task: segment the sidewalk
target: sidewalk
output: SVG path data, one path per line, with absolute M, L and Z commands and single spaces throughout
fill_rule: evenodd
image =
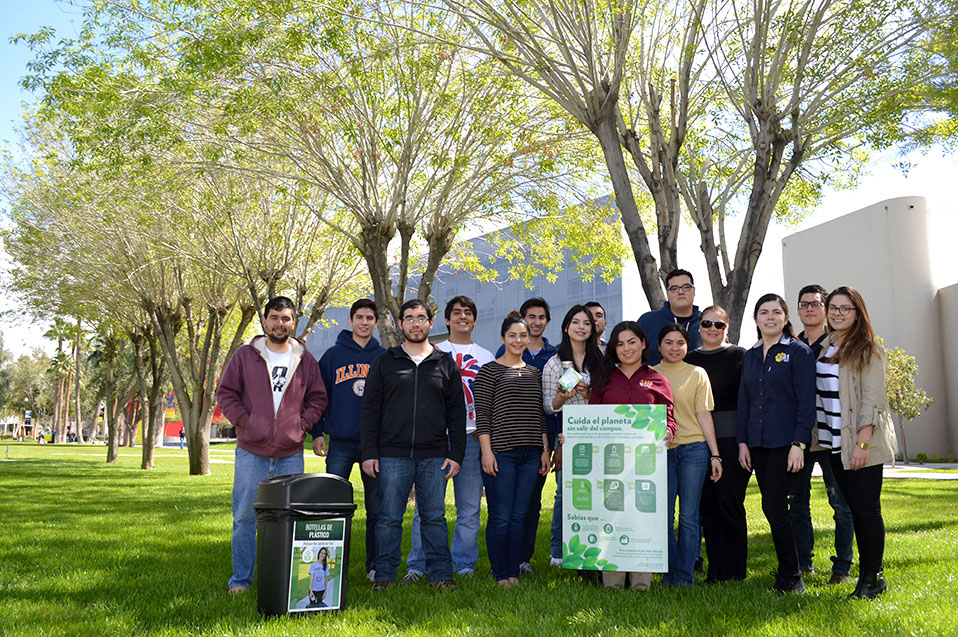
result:
M 884 465 L 883 475 L 884 479 L 908 479 L 906 478 L 933 480 L 958 480 L 958 473 L 948 473 L 935 471 L 941 469 L 958 469 L 958 463 L 911 463 L 905 464 L 898 462 L 894 468 L 889 464 Z M 812 476 L 822 476 L 821 467 L 816 463 L 813 469 Z

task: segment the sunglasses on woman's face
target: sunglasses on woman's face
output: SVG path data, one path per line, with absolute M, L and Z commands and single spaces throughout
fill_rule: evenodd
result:
M 701 320 L 700 325 L 705 328 L 712 328 L 713 326 L 717 329 L 721 330 L 727 328 L 727 323 L 721 321 Z

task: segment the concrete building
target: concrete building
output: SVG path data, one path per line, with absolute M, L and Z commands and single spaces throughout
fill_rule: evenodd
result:
M 623 286 L 628 284 L 628 277 L 624 277 L 607 284 L 600 277 L 586 283 L 571 266 L 557 273 L 554 281 L 549 281 L 546 276 L 538 276 L 529 288 L 523 282 L 511 280 L 500 283 L 482 283 L 469 272 L 454 272 L 449 266 L 442 266 L 438 271 L 432 290 L 432 298 L 438 306 L 431 335 L 432 340 L 442 340 L 448 332 L 442 313 L 448 300 L 461 294 L 475 300 L 478 309 L 477 324 L 473 334 L 473 341 L 495 353 L 501 342 L 499 333 L 503 318 L 512 310 L 518 310 L 524 300 L 536 296 L 544 298 L 550 305 L 551 321 L 544 335 L 550 342 L 557 345 L 561 338 L 560 327 L 563 316 L 571 305 L 596 300 L 606 309 L 608 330 L 625 317 Z M 340 330 L 347 327 L 348 308 L 330 308 L 324 318 L 337 323 L 329 329 L 316 328 L 306 341 L 307 347 L 318 359 L 327 348 L 334 344 Z M 483 259 L 485 265 L 503 274 L 508 271 L 509 262 L 503 259 L 488 256 Z M 477 255 L 492 255 L 494 251 L 483 236 L 470 241 Z M 639 314 L 633 310 L 627 317 L 635 319 Z M 410 285 L 411 290 L 415 291 L 415 280 Z
M 917 384 L 934 398 L 934 404 L 917 420 L 904 426 L 908 452 L 912 458 L 918 453 L 945 457 L 958 453 L 958 334 L 953 326 L 958 325 L 958 285 L 953 281 L 941 288 L 933 275 L 932 246 L 935 242 L 934 216 L 923 197 L 905 197 L 883 201 L 787 237 L 783 241 L 785 297 L 792 305 L 800 288 L 807 284 L 818 283 L 830 290 L 840 285 L 850 285 L 862 292 L 878 334 L 889 348 L 900 347 L 916 358 L 920 371 Z

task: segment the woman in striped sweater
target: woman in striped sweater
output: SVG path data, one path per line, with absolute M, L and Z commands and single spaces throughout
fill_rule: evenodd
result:
M 510 587 L 518 584 L 519 565 L 526 515 L 539 475 L 547 475 L 550 465 L 550 454 L 542 405 L 541 375 L 536 368 L 523 362 L 523 354 L 529 343 L 528 323 L 517 313 L 511 313 L 502 323 L 501 336 L 504 347 L 503 355 L 480 368 L 474 386 L 477 426 L 488 511 L 486 540 L 492 575 L 500 586 Z

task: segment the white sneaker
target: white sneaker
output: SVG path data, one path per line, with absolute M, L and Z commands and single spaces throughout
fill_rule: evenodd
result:
M 423 578 L 425 574 L 417 571 L 409 570 L 404 576 L 401 580 L 401 583 L 406 584 L 411 584 L 416 582 Z
M 529 562 L 521 562 L 519 565 L 519 575 L 530 575 L 535 574 Z
M 367 573 L 367 579 L 372 582 L 375 581 L 376 572 L 375 569 L 370 569 Z
M 563 564 L 563 562 L 562 558 L 552 557 L 550 560 L 550 566 L 552 567 L 556 567 L 561 568 Z

